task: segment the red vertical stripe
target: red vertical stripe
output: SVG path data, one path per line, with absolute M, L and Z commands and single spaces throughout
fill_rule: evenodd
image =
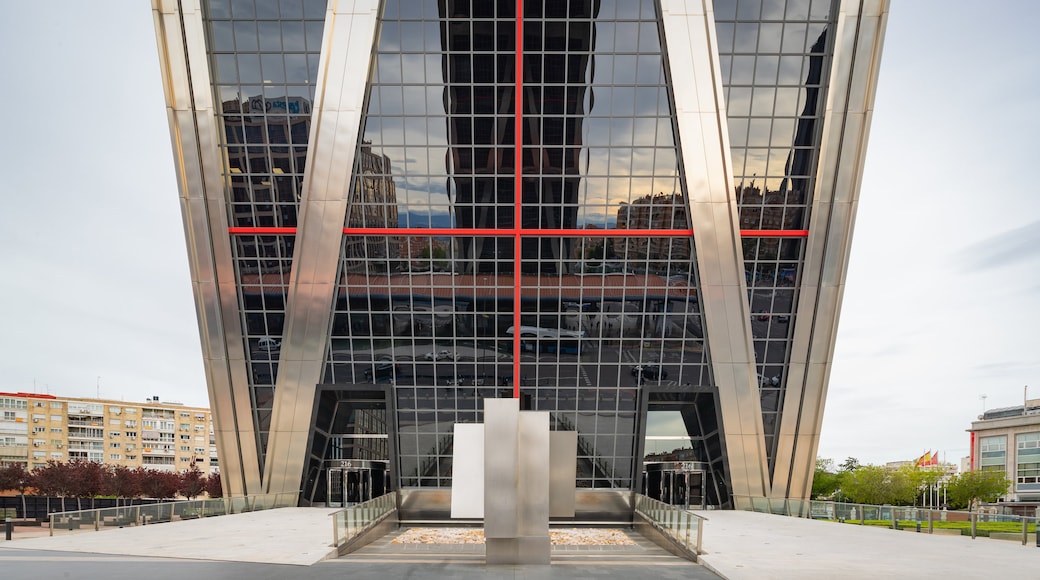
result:
M 513 373 L 513 398 L 519 398 L 520 390 L 520 334 L 521 289 L 520 285 L 521 275 L 521 230 L 522 165 L 523 130 L 522 126 L 523 88 L 522 80 L 523 72 L 523 0 L 516 0 L 515 65 L 515 90 L 514 104 L 515 110 L 514 125 L 514 203 L 515 201 L 513 234 L 514 244 L 514 292 Z

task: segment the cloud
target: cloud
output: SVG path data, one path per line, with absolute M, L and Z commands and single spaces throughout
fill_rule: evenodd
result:
M 1035 221 L 1029 224 L 1007 231 L 972 244 L 963 249 L 961 256 L 963 260 L 961 264 L 962 268 L 969 270 L 988 270 L 1030 261 L 1040 259 L 1040 221 Z

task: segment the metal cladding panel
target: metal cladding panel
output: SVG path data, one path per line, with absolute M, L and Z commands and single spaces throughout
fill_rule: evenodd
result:
M 712 9 L 699 1 L 667 0 L 660 3 L 674 95 L 683 169 L 690 198 L 690 214 L 698 255 L 698 271 L 703 299 L 706 340 L 710 349 L 714 378 L 718 387 L 724 437 L 731 476 L 731 492 L 736 495 L 764 495 L 768 487 L 768 469 L 762 435 L 762 421 L 753 365 L 754 355 L 748 323 L 750 318 L 735 200 L 731 184 L 732 173 L 727 125 Z
M 484 477 L 485 500 L 484 504 L 485 538 L 515 538 L 520 525 L 518 499 L 516 492 L 520 477 L 518 461 L 519 429 L 519 399 L 484 399 L 485 438 Z
M 552 431 L 549 435 L 549 517 L 574 517 L 575 515 L 577 443 L 577 431 Z
M 551 453 L 549 422 L 549 412 L 525 411 L 519 413 L 518 432 L 518 462 L 519 473 L 517 491 L 518 523 L 517 533 L 520 538 L 545 535 L 548 540 Z M 498 490 L 492 489 L 492 493 Z
M 312 122 L 295 250 L 287 300 L 286 321 L 281 358 L 294 369 L 288 373 L 281 369 L 277 378 L 268 453 L 285 462 L 265 462 L 264 488 L 269 493 L 299 490 L 306 459 L 306 439 L 313 423 L 313 400 L 324 366 L 324 350 L 331 322 L 342 233 L 366 85 L 356 80 L 367 78 L 377 20 L 378 1 L 369 0 L 354 2 L 331 2 L 326 15 L 316 94 L 315 112 Z
M 233 283 L 228 289 L 222 280 L 234 280 L 227 231 L 223 222 L 213 223 L 209 219 L 214 209 L 223 210 L 223 190 L 220 158 L 216 145 L 216 129 L 213 114 L 201 11 L 198 2 L 179 2 L 155 0 L 152 5 L 177 174 L 203 351 L 203 358 L 215 426 L 215 438 L 221 460 L 221 474 L 226 493 L 240 495 L 259 492 L 260 482 L 248 389 L 236 389 L 236 385 L 246 385 L 244 368 L 236 368 L 231 361 L 244 360 L 241 340 L 229 342 L 227 337 L 241 336 L 237 315 L 227 316 L 227 300 L 237 301 Z
M 484 443 L 485 437 L 483 424 L 468 423 L 470 424 L 456 423 L 453 430 L 452 482 L 451 493 L 451 517 L 480 519 L 484 518 Z

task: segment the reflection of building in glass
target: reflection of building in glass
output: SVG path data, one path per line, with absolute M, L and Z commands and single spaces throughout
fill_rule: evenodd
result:
M 388 156 L 373 153 L 370 144 L 363 142 L 357 154 L 355 170 L 356 178 L 353 185 L 346 227 L 351 228 L 398 228 L 398 209 L 395 183 L 391 175 L 391 161 Z M 363 270 L 375 263 L 382 263 L 389 269 L 389 262 L 399 257 L 399 239 L 390 237 L 379 238 L 373 237 L 356 236 L 346 238 L 345 243 L 349 270 Z
M 660 193 L 639 198 L 629 204 L 624 204 L 619 208 L 617 216 L 617 228 L 630 230 L 643 229 L 668 230 L 689 228 L 686 199 L 680 194 L 667 195 Z M 617 238 L 615 245 L 615 251 L 629 260 L 636 262 L 647 261 L 652 269 L 659 269 L 670 260 L 690 260 L 689 247 L 673 239 L 656 237 L 644 238 Z
M 440 27 L 444 89 L 450 147 L 448 166 L 454 193 L 453 208 L 457 227 L 485 229 L 513 228 L 515 216 L 511 209 L 514 198 L 515 153 L 516 67 L 511 51 L 515 41 L 503 28 L 504 22 L 494 22 L 495 7 L 472 4 L 467 0 L 447 0 L 438 3 L 440 17 L 449 21 Z M 537 33 L 524 37 L 523 81 L 522 204 L 520 228 L 573 229 L 577 223 L 580 155 L 586 102 L 592 99 L 589 83 L 594 79 L 590 61 L 595 48 L 593 21 L 600 5 L 597 0 L 579 0 L 571 3 L 545 6 L 545 18 L 570 20 L 547 20 Z M 459 240 L 458 255 L 461 271 L 513 272 L 513 239 L 509 238 L 476 237 Z M 570 272 L 574 265 L 573 238 L 549 237 L 522 241 L 522 255 L 529 259 L 520 265 L 524 272 Z
M 577 430 L 581 518 L 625 517 L 617 492 L 648 490 L 719 506 L 746 507 L 754 496 L 803 499 L 809 494 L 858 181 L 885 9 L 862 15 L 864 3 L 847 1 L 716 2 L 706 15 L 696 3 L 570 1 L 525 3 L 519 19 L 516 3 L 457 0 L 384 2 L 368 13 L 343 4 L 244 2 L 203 2 L 201 12 L 157 13 L 185 212 L 219 444 L 233 460 L 222 474 L 231 494 L 302 490 L 301 504 L 337 498 L 345 461 L 386 461 L 406 512 L 443 514 L 443 488 L 452 485 L 453 425 L 481 421 L 486 397 L 518 397 L 526 408 L 550 412 L 554 429 Z M 225 103 L 215 113 L 186 103 Z

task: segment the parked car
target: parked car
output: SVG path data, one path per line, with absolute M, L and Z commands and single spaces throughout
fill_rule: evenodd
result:
M 442 350 L 436 353 L 432 352 L 425 353 L 424 358 L 428 361 L 454 360 L 455 354 L 448 350 Z

